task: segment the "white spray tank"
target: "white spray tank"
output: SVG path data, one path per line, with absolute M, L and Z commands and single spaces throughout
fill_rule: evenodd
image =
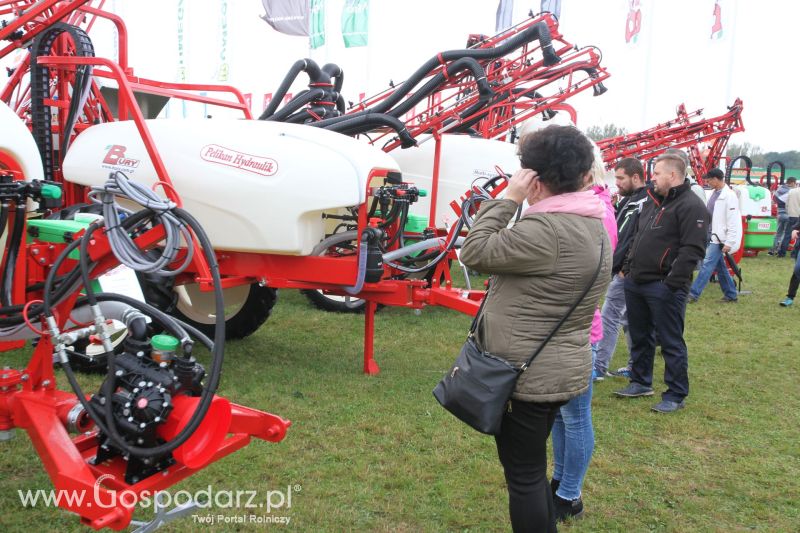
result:
M 497 166 L 510 177 L 520 166 L 516 145 L 511 143 L 457 134 L 446 134 L 441 136 L 441 149 L 436 210 L 436 227 L 443 228 L 446 223 L 452 226 L 457 218 L 450 205 L 450 201 L 457 200 L 469 189 L 476 178 L 489 178 L 497 176 Z M 430 213 L 433 168 L 436 142 L 432 139 L 415 147 L 402 150 L 396 149 L 390 153 L 401 167 L 404 181 L 409 181 L 419 188 L 428 190 L 428 195 L 411 206 L 410 213 L 428 218 Z
M 1 161 L 6 161 L 6 166 L 15 166 L 23 173 L 25 180 L 44 179 L 41 158 L 36 144 L 30 132 L 21 119 L 4 103 L 0 101 L 0 152 L 2 152 Z M 0 162 L 0 168 L 5 166 Z
M 316 244 L 326 236 L 322 213 L 361 204 L 365 201 L 368 176 L 373 169 L 398 170 L 398 165 L 387 153 L 343 135 L 314 127 L 265 121 L 220 119 L 177 120 L 162 119 L 145 121 L 169 175 L 187 210 L 197 218 L 208 234 L 215 249 L 298 255 L 308 255 Z M 122 171 L 132 179 L 151 186 L 159 180 L 134 123 L 126 121 L 92 126 L 78 136 L 69 149 L 63 165 L 65 180 L 87 186 L 103 185 L 113 170 Z

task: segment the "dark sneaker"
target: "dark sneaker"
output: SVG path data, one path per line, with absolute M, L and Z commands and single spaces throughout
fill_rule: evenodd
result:
M 722 303 L 738 303 L 738 298 L 732 298 L 724 297 L 719 300 Z
M 668 400 L 663 400 L 655 405 L 651 407 L 651 410 L 662 413 L 671 413 L 683 408 L 685 405 L 684 401 L 676 402 Z
M 628 386 L 623 389 L 614 392 L 615 395 L 622 397 L 635 397 L 652 396 L 654 393 L 652 388 L 640 384 L 635 382 L 631 382 Z
M 691 296 L 688 296 L 687 298 L 687 302 L 690 304 L 696 303 L 698 300 L 698 299 Z
M 567 500 L 555 495 L 553 499 L 555 508 L 556 518 L 557 522 L 563 522 L 570 518 L 577 519 L 582 518 L 584 511 L 583 503 L 581 498 L 574 500 Z
M 556 495 L 556 493 L 560 485 L 560 480 L 558 479 L 552 478 L 550 484 L 553 498 L 555 499 Z

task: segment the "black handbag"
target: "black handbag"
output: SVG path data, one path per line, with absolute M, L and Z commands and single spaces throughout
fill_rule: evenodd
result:
M 475 330 L 487 298 L 485 297 L 473 321 L 467 338 L 453 366 L 437 385 L 433 391 L 434 397 L 445 409 L 477 431 L 485 434 L 496 435 L 500 432 L 504 410 L 514 390 L 519 377 L 529 366 L 585 297 L 597 279 L 603 263 L 604 241 L 601 241 L 600 262 L 591 280 L 581 295 L 526 362 L 518 368 L 501 357 L 487 352 L 479 347 L 474 337 Z

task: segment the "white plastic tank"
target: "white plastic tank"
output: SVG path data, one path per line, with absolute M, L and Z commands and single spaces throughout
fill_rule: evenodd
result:
M 733 188 L 739 198 L 740 209 L 743 217 L 749 216 L 756 217 L 767 217 L 771 216 L 771 207 L 772 197 L 770 191 L 765 187 L 757 186 L 746 184 L 736 185 Z
M 146 122 L 169 175 L 187 210 L 198 219 L 208 234 L 215 249 L 299 255 L 307 255 L 326 234 L 321 212 L 362 204 L 365 200 L 368 175 L 374 169 L 398 170 L 398 166 L 392 157 L 378 149 L 340 134 L 308 126 L 252 120 L 213 119 L 183 120 L 146 120 Z M 92 126 L 78 136 L 69 149 L 63 165 L 65 180 L 87 186 L 102 185 L 113 170 L 122 171 L 132 179 L 150 186 L 159 180 L 134 123 L 126 121 Z
M 476 178 L 496 176 L 498 167 L 510 177 L 520 166 L 516 145 L 511 143 L 474 137 L 466 135 L 448 134 L 441 136 L 441 150 L 438 189 L 436 207 L 436 226 L 442 228 L 446 223 L 451 225 L 458 219 L 450 206 L 450 202 L 458 199 L 469 189 Z M 411 206 L 410 213 L 428 217 L 430 212 L 434 158 L 436 143 L 431 139 L 417 147 L 393 150 L 391 154 L 400 166 L 405 181 L 411 182 L 420 188 L 428 190 L 428 195 Z
M 0 101 L 0 152 L 2 152 L 2 159 L 7 160 L 10 164 L 19 168 L 24 175 L 25 180 L 43 179 L 43 172 L 40 154 L 31 133 L 20 118 L 4 103 Z

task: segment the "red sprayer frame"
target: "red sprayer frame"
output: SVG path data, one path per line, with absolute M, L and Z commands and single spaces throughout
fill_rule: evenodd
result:
M 738 98 L 725 114 L 707 119 L 702 118 L 702 109 L 688 113 L 682 103 L 677 109 L 677 118 L 643 131 L 600 140 L 597 144 L 601 149 L 607 168 L 611 169 L 620 160 L 627 157 L 634 157 L 644 161 L 650 161 L 665 152 L 668 148 L 687 149 L 689 153 L 690 164 L 698 182 L 702 185 L 703 176 L 710 170 L 718 166 L 730 136 L 735 133 L 744 131 L 744 125 L 742 120 L 743 102 Z M 707 151 L 701 152 L 699 146 L 704 143 L 708 143 Z

